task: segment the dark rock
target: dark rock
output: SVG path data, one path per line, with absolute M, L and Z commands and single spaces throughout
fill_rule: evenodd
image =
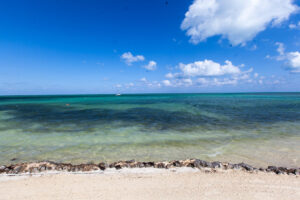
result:
M 147 167 L 154 167 L 154 164 L 156 163 L 152 162 L 143 162 L 144 166 Z
M 103 162 L 102 162 L 98 164 L 98 166 L 101 170 L 105 170 L 107 168 L 107 164 Z
M 182 163 L 179 161 L 172 161 L 171 164 L 175 167 L 182 167 Z
M 202 166 L 201 162 L 203 161 L 198 159 L 197 159 L 192 163 L 194 164 L 190 166 L 192 167 L 201 168 Z
M 109 164 L 109 168 L 114 168 L 116 164 L 116 162 L 112 162 L 114 163 Z
M 118 170 L 122 168 L 123 167 L 119 164 L 116 164 L 114 167 Z
M 13 158 L 9 161 L 16 161 L 17 159 L 18 158 Z
M 96 165 L 89 164 L 85 164 L 84 166 L 83 164 L 83 171 L 91 171 L 95 169 L 96 167 Z M 71 166 L 71 168 L 72 168 L 72 167 Z
M 257 170 L 264 172 L 265 172 L 265 169 L 264 168 L 260 168 Z
M 232 164 L 233 169 L 240 169 L 241 168 L 239 164 Z
M 253 171 L 254 168 L 251 166 L 247 164 L 243 163 L 239 163 L 238 165 L 242 168 L 248 171 Z
M 122 168 L 129 168 L 130 166 L 131 165 L 125 162 L 120 162 L 119 165 L 121 165 Z
M 211 169 L 212 165 L 210 162 L 209 162 L 197 159 L 193 162 L 194 167 L 200 168 L 203 167 L 210 167 Z
M 125 163 L 130 164 L 135 162 L 135 160 L 127 160 L 129 161 L 125 161 Z
M 192 159 L 190 160 L 186 160 L 185 162 L 185 166 L 188 167 L 192 167 L 192 168 L 196 167 L 194 163 L 195 163 L 196 160 Z
M 229 164 L 224 165 L 224 168 L 227 169 L 233 169 L 233 164 L 227 163 Z
M 215 161 L 211 163 L 213 169 L 214 168 L 221 168 L 222 165 L 221 162 Z
M 227 164 L 223 164 L 224 169 L 234 169 L 234 165 L 230 163 L 225 163 Z
M 278 170 L 282 173 L 287 173 L 287 168 L 283 167 L 278 167 Z
M 281 173 L 279 169 L 277 167 L 273 166 L 267 166 L 269 167 L 265 170 L 268 172 L 273 172 L 277 174 L 280 174 Z
M 297 169 L 295 168 L 289 168 L 291 169 L 287 169 L 286 173 L 287 171 L 287 174 L 293 174 L 297 175 Z
M 155 163 L 154 167 L 157 168 L 165 168 L 165 164 L 161 162 L 157 162 L 159 163 Z
M 137 162 L 137 166 L 138 168 L 142 168 L 145 167 L 145 166 L 143 162 Z

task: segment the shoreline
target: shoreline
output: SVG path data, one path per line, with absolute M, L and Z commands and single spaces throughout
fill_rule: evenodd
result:
M 134 160 L 124 161 L 120 161 L 111 163 L 99 162 L 98 164 L 92 163 L 81 164 L 61 163 L 50 161 L 33 162 L 13 164 L 9 165 L 0 165 L 0 175 L 7 175 L 11 176 L 16 175 L 28 175 L 44 173 L 57 173 L 64 172 L 79 173 L 81 172 L 86 173 L 101 172 L 106 171 L 110 169 L 114 169 L 118 170 L 123 169 L 177 169 L 184 168 L 197 169 L 204 172 L 208 173 L 212 173 L 222 171 L 242 171 L 250 173 L 255 173 L 259 172 L 280 174 L 295 175 L 300 175 L 300 168 L 289 168 L 285 167 L 269 166 L 266 168 L 257 168 L 245 163 L 231 164 L 233 163 L 215 161 L 213 162 L 209 162 L 197 159 L 189 159 L 185 160 L 180 160 L 157 162 L 137 162 Z
M 222 162 L 208 162 L 196 159 L 189 159 L 183 160 L 160 162 L 149 162 L 121 161 L 108 164 L 103 162 L 96 164 L 91 163 L 75 165 L 67 163 L 58 163 L 49 161 L 15 164 L 4 167 L 0 165 L 0 188 L 1 200 L 16 200 L 20 199 L 29 200 L 51 200 L 88 199 L 92 200 L 105 199 L 109 200 L 118 199 L 128 200 L 135 199 L 151 200 L 154 199 L 172 199 L 176 200 L 189 199 L 207 199 L 222 200 L 226 199 L 235 200 L 289 200 L 300 199 L 300 168 L 289 168 L 270 166 L 266 168 L 256 168 L 244 163 L 234 164 Z
M 53 174 L 47 172 L 43 174 L 27 175 L 0 176 L 0 188 L 1 200 L 15 200 L 19 199 L 32 200 L 50 200 L 57 199 L 61 200 L 78 199 L 88 199 L 92 200 L 101 199 L 141 199 L 145 200 L 156 199 L 173 199 L 177 200 L 188 199 L 207 199 L 222 200 L 226 199 L 235 200 L 289 200 L 300 199 L 300 180 L 298 175 L 294 176 L 285 174 L 266 173 L 258 171 L 257 173 L 251 173 L 241 170 L 215 170 L 220 173 L 207 173 L 197 168 L 181 167 L 167 169 L 163 168 L 123 168 L 118 170 L 114 168 L 110 168 L 103 171 L 75 172 L 60 172 Z

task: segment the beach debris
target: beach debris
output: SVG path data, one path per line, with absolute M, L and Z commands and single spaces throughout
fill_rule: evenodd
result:
M 21 163 L 8 165 L 4 165 L 0 166 L 0 174 L 6 174 L 10 175 L 19 174 L 34 174 L 41 173 L 49 171 L 68 172 L 84 172 L 103 171 L 109 168 L 114 168 L 118 170 L 125 168 L 152 168 L 169 169 L 183 167 L 187 167 L 196 168 L 206 173 L 218 172 L 220 170 L 240 170 L 251 173 L 256 172 L 265 172 L 279 174 L 285 174 L 300 175 L 300 168 L 289 168 L 283 167 L 269 166 L 266 168 L 256 168 L 248 164 L 244 163 L 233 164 L 226 162 L 220 162 L 218 161 L 210 162 L 198 159 L 188 159 L 186 160 L 176 160 L 160 162 L 141 162 L 133 160 L 121 161 L 114 162 L 109 164 L 105 162 L 100 162 L 96 164 L 93 162 L 89 162 L 85 164 L 58 163 L 57 162 L 47 161 L 27 163 Z

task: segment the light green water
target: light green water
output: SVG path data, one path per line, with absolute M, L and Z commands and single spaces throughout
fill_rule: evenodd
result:
M 278 165 L 291 167 L 300 166 L 300 93 L 256 93 L 254 94 L 167 94 L 145 95 L 124 95 L 120 96 L 108 95 L 52 96 L 34 96 L 0 97 L 0 164 L 28 161 L 51 160 L 59 162 L 70 162 L 74 163 L 124 160 L 133 159 L 144 161 L 155 161 L 194 158 L 198 158 L 210 161 L 214 160 L 234 162 L 246 162 L 255 166 Z M 10 160 L 16 158 L 15 162 Z

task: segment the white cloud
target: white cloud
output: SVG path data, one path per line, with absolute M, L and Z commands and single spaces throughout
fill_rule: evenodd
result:
M 168 80 L 163 80 L 162 83 L 166 86 L 171 86 L 172 85 L 170 81 Z
M 212 84 L 217 86 L 228 85 L 236 85 L 238 83 L 237 79 L 227 79 L 229 78 L 222 79 L 214 78 Z
M 121 59 L 123 59 L 127 65 L 131 65 L 132 63 L 140 61 L 144 61 L 145 60 L 144 56 L 140 55 L 138 55 L 134 56 L 131 52 L 125 52 L 127 53 L 123 53 L 121 57 Z
M 277 42 L 276 45 L 278 46 L 277 51 L 281 57 L 282 56 L 283 56 L 285 52 L 284 44 L 279 42 Z
M 147 79 L 144 77 L 140 79 L 140 81 L 145 82 L 147 82 Z
M 164 76 L 167 78 L 174 78 L 174 75 L 172 73 L 168 73 Z
M 239 45 L 251 40 L 260 32 L 265 30 L 269 24 L 278 25 L 283 21 L 288 19 L 290 15 L 298 10 L 298 6 L 293 3 L 293 0 L 195 0 L 189 8 L 181 25 L 181 29 L 187 31 L 187 35 L 191 37 L 190 41 L 195 44 L 205 40 L 210 37 L 218 35 L 228 39 L 232 45 Z
M 178 68 L 180 72 L 168 73 L 164 76 L 170 80 L 165 80 L 164 85 L 175 87 L 188 86 L 213 86 L 234 85 L 240 83 L 238 82 L 245 83 L 249 83 L 254 81 L 251 78 L 250 74 L 253 70 L 253 68 L 249 68 L 246 70 L 242 71 L 241 68 L 245 68 L 245 65 L 242 64 L 237 66 L 233 65 L 231 61 L 225 61 L 225 64 L 222 65 L 218 63 L 211 60 L 205 60 L 201 61 L 197 61 L 192 63 L 186 64 L 180 63 Z M 254 76 L 258 77 L 258 74 Z
M 189 86 L 193 84 L 193 83 L 192 79 L 188 78 L 186 79 L 182 79 L 182 83 L 183 82 L 185 86 Z
M 143 66 L 144 68 L 150 71 L 152 71 L 156 70 L 157 63 L 154 61 L 149 61 L 149 63 L 148 64 Z
M 179 63 L 179 67 L 185 76 L 192 76 L 190 77 L 197 76 L 220 76 L 233 74 L 237 74 L 241 73 L 239 67 L 235 66 L 229 61 L 225 61 L 225 65 L 221 65 L 211 60 L 205 60 L 203 61 L 197 61 L 193 63 L 185 64 Z
M 289 27 L 291 29 L 295 29 L 300 28 L 300 21 L 296 24 L 290 24 Z
M 297 25 L 293 24 L 290 24 L 289 27 L 290 29 L 294 29 L 297 28 Z
M 260 75 L 258 73 L 254 73 L 254 77 L 256 78 Z
M 205 85 L 209 83 L 209 81 L 205 78 L 199 78 L 197 79 L 197 83 L 199 83 L 201 85 Z
M 126 87 L 133 87 L 134 85 L 134 83 L 130 83 L 126 84 Z
M 152 88 L 154 87 L 159 88 L 161 87 L 161 83 L 157 81 L 151 81 L 153 82 L 148 82 L 145 84 L 149 87 L 153 87 Z
M 285 65 L 287 70 L 293 73 L 300 73 L 300 53 L 299 51 L 289 52 L 285 52 L 284 44 L 282 43 L 277 42 L 276 45 L 278 46 L 277 51 L 280 54 L 274 58 L 278 59 L 276 60 L 283 61 L 281 60 L 285 61 Z
M 295 52 L 291 52 L 287 53 L 287 67 L 290 72 L 295 73 L 300 73 L 300 52 L 296 51 Z

